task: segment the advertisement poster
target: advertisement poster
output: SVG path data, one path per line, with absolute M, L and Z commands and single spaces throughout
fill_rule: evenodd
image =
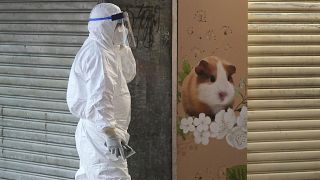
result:
M 194 1 L 188 0 L 184 1 L 180 0 L 178 4 L 178 53 L 177 122 L 177 180 L 237 180 L 246 179 L 247 129 L 247 96 L 246 92 L 247 66 L 247 1 L 241 0 L 206 0 Z

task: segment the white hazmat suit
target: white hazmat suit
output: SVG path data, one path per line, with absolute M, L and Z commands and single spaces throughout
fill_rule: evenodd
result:
M 67 94 L 67 102 L 69 109 L 72 114 L 80 119 L 76 130 L 75 137 L 77 150 L 80 158 L 80 167 L 75 176 L 75 180 L 130 180 L 131 178 L 128 172 L 126 160 L 121 158 L 117 160 L 111 160 L 111 154 L 105 145 L 107 137 L 103 130 L 105 128 L 114 128 L 117 135 L 127 144 L 129 140 L 129 135 L 127 131 L 130 121 L 131 103 L 131 99 L 127 84 L 134 78 L 136 71 L 136 64 L 132 53 L 130 47 L 126 46 L 122 47 L 113 45 L 113 39 L 116 22 L 108 20 L 103 21 L 94 21 L 88 23 L 89 36 L 77 54 L 73 63 L 70 73 Z M 118 6 L 108 3 L 102 3 L 95 6 L 90 13 L 90 18 L 96 18 L 109 16 L 122 12 Z

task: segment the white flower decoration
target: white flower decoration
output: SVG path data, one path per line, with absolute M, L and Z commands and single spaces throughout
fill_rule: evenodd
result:
M 237 126 L 241 127 L 241 129 L 242 127 L 244 131 L 247 131 L 247 118 L 248 120 L 247 111 L 247 107 L 245 106 L 244 105 L 241 109 L 240 114 L 237 119 Z
M 189 132 L 193 132 L 195 130 L 195 126 L 193 124 L 193 118 L 191 117 L 187 117 L 189 118 L 184 118 L 181 120 L 180 129 L 182 129 L 185 134 Z
M 231 130 L 234 126 L 236 122 L 237 118 L 233 109 L 229 108 L 228 108 L 227 112 L 224 115 L 224 121 L 227 126 L 227 128 Z
M 215 120 L 212 122 L 210 117 L 205 115 L 204 113 L 200 113 L 199 117 L 195 118 L 191 117 L 187 117 L 182 119 L 180 125 L 180 129 L 182 129 L 185 134 L 189 132 L 193 132 L 195 144 L 199 144 L 208 145 L 210 136 L 214 138 L 221 139 L 225 137 L 228 144 L 233 147 L 240 150 L 247 147 L 247 118 L 248 120 L 247 111 L 247 107 L 243 106 L 238 117 L 236 115 L 233 109 L 229 108 L 227 111 L 223 110 L 219 111 L 215 116 Z
M 211 118 L 209 116 L 205 116 L 205 114 L 204 113 L 200 113 L 199 116 L 199 118 L 195 118 L 194 121 L 194 125 L 197 126 L 196 128 L 199 132 L 208 131 L 210 123 L 211 123 Z
M 215 119 L 215 121 L 211 123 L 210 128 L 211 133 L 211 137 L 214 137 L 218 139 L 223 139 L 231 130 L 235 124 L 236 122 L 236 116 L 234 112 L 230 107 L 226 113 L 224 110 L 222 110 L 216 114 Z
M 204 145 L 208 145 L 209 143 L 210 132 L 208 131 L 204 131 L 200 132 L 197 130 L 195 131 L 194 132 L 195 142 L 196 144 L 200 144 L 200 143 Z
M 231 146 L 236 148 L 240 150 L 246 148 L 247 146 L 247 132 L 246 132 L 240 127 L 237 126 L 232 129 L 232 130 L 226 137 L 227 143 Z

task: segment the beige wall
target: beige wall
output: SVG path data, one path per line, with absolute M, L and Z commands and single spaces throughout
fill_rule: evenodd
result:
M 183 61 L 186 60 L 193 68 L 204 57 L 215 55 L 225 59 L 236 66 L 237 72 L 233 76 L 236 87 L 240 83 L 240 79 L 246 79 L 247 73 L 247 1 L 241 0 L 236 1 L 232 0 L 204 0 L 194 1 L 186 0 L 184 1 L 180 0 L 178 3 L 178 72 L 182 71 Z M 193 180 L 202 178 L 203 180 L 220 179 L 226 179 L 226 168 L 246 164 L 246 149 L 239 150 L 228 145 L 225 138 L 221 140 L 211 139 L 208 145 L 195 144 L 193 134 L 187 134 L 184 139 L 181 134 L 177 133 L 177 174 L 178 180 Z M 180 102 L 177 102 L 177 119 L 178 123 L 182 118 L 187 116 Z M 235 106 L 241 101 L 237 96 Z M 178 92 L 181 92 L 181 86 L 178 84 Z M 241 91 L 245 94 L 245 90 Z

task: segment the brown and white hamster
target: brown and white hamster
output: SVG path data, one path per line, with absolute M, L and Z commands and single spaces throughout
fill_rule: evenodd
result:
M 236 71 L 236 67 L 228 62 L 215 56 L 211 56 L 203 59 L 199 63 L 190 73 L 184 80 L 182 86 L 182 101 L 184 109 L 187 114 L 191 116 L 197 116 L 201 113 L 204 113 L 209 116 L 214 117 L 215 114 L 221 110 L 226 109 L 233 106 L 235 94 L 235 90 L 232 76 Z

